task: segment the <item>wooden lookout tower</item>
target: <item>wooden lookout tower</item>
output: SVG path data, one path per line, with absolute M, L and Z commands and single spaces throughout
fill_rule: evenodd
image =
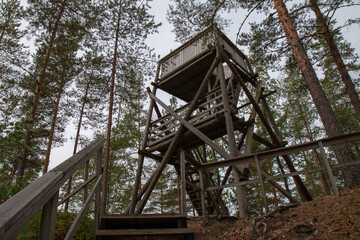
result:
M 261 84 L 257 79 L 245 55 L 216 27 L 210 27 L 160 60 L 158 64 L 156 75 L 152 91 L 148 89 L 149 95 L 151 99 L 144 137 L 140 151 L 140 157 L 131 201 L 127 213 L 141 213 L 151 193 L 163 170 L 167 164 L 173 165 L 180 177 L 182 189 L 182 204 L 181 211 L 185 213 L 185 194 L 187 194 L 193 205 L 199 215 L 228 215 L 229 211 L 222 197 L 223 186 L 231 184 L 236 187 L 240 217 L 248 217 L 248 209 L 245 186 L 250 172 L 255 171 L 261 176 L 265 177 L 269 175 L 253 162 L 235 165 L 224 165 L 221 171 L 214 172 L 205 167 L 209 165 L 211 161 L 221 161 L 251 154 L 253 143 L 257 142 L 262 150 L 276 149 L 285 146 L 266 101 L 266 94 Z M 148 181 L 139 188 L 145 156 L 160 163 Z M 177 109 L 172 109 L 156 95 L 158 89 L 163 91 L 181 100 L 185 104 Z M 294 176 L 294 181 L 300 196 L 303 201 L 312 199 L 299 176 Z M 260 120 L 267 132 L 268 137 L 262 137 L 254 133 L 254 121 L 257 116 Z M 274 181 L 269 181 L 276 189 L 287 197 L 291 203 L 296 201 L 292 196 Z M 288 155 L 281 156 L 291 172 L 296 171 Z M 233 179 L 232 183 L 228 183 L 229 179 Z M 249 110 L 244 114 L 244 108 Z

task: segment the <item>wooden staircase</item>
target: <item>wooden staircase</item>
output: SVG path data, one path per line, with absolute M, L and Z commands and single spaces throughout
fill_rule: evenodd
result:
M 96 232 L 96 240 L 116 240 L 120 239 L 125 240 L 153 240 L 157 239 L 178 240 L 194 240 L 194 234 L 193 230 L 187 228 L 187 218 L 186 214 L 173 214 L 169 215 L 157 214 L 142 214 L 140 215 L 107 215 L 102 217 L 100 227 Z

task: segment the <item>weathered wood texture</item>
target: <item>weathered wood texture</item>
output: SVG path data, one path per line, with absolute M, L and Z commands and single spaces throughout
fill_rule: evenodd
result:
M 48 172 L 0 206 L 0 239 L 13 239 L 16 235 L 38 211 L 52 199 L 57 194 L 60 187 L 81 167 L 103 146 L 104 140 L 100 139 L 94 141 L 85 148 L 52 170 Z

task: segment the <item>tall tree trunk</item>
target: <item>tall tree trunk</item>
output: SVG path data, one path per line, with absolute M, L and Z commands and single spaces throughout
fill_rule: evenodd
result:
M 81 127 L 82 123 L 82 119 L 84 114 L 84 109 L 87 101 L 88 91 L 90 87 L 91 83 L 91 78 L 87 84 L 84 95 L 80 113 L 77 129 L 77 131 L 74 144 L 73 155 L 75 155 L 77 151 L 77 148 L 79 140 Z M 67 194 L 70 194 L 72 185 L 72 177 L 70 177 L 68 181 L 67 190 Z M 64 210 L 67 211 L 68 211 L 69 201 L 68 199 L 65 203 L 65 207 Z
M 344 134 L 343 131 L 327 99 L 314 70 L 298 35 L 294 24 L 288 13 L 286 6 L 282 0 L 274 0 L 274 5 L 285 32 L 286 36 L 301 70 L 305 82 L 306 82 L 316 108 L 323 123 L 327 134 L 330 137 Z M 353 167 L 347 167 L 342 169 L 342 173 L 347 187 L 351 187 L 360 184 L 360 171 L 357 167 L 351 166 Z M 345 144 L 341 144 L 334 146 L 334 152 L 339 163 L 354 161 L 355 159 L 349 146 Z
M 326 22 L 326 20 L 320 10 L 318 5 L 317 0 L 310 0 L 310 7 L 314 12 L 316 16 L 317 21 L 324 37 L 328 45 L 330 52 L 333 57 L 335 63 L 340 74 L 342 80 L 345 86 L 347 94 L 348 94 L 354 109 L 359 122 L 360 122 L 360 100 L 357 92 L 345 65 L 332 35 Z
M 51 128 L 50 131 L 49 136 L 48 147 L 47 145 L 46 155 L 44 163 L 43 174 L 45 174 L 48 170 L 48 168 L 50 160 L 50 156 L 52 145 L 55 129 L 57 117 L 58 112 L 59 108 L 60 101 L 63 90 L 64 84 L 64 80 L 61 80 L 59 87 L 59 89 L 55 106 L 54 111 Z
M 46 70 L 50 57 L 51 52 L 58 28 L 61 19 L 67 3 L 67 0 L 64 0 L 60 8 L 59 14 L 56 20 L 53 32 L 52 32 L 46 52 L 43 66 L 39 75 L 36 85 L 35 94 L 33 98 L 31 111 L 30 118 L 28 122 L 28 126 L 34 125 L 38 105 L 40 97 L 41 87 L 43 81 L 45 77 Z M 17 175 L 20 180 L 23 176 L 25 171 L 25 167 L 27 156 L 29 151 L 28 147 L 30 143 L 31 137 L 31 129 L 26 131 L 25 135 L 23 148 L 22 148 L 19 160 L 18 159 Z
M 88 92 L 91 84 L 91 78 L 87 84 L 85 91 L 81 108 L 78 124 L 77 129 L 77 131 L 74 144 L 73 155 L 76 154 L 77 150 L 78 142 L 79 142 L 80 132 L 82 124 L 82 120 L 84 113 L 85 106 L 87 101 Z
M 104 164 L 103 178 L 104 178 L 103 185 L 103 189 L 102 208 L 103 206 L 102 212 L 105 213 L 107 195 L 108 183 L 108 172 L 109 166 L 110 150 L 111 134 L 112 124 L 113 106 L 115 82 L 116 69 L 118 44 L 120 28 L 121 9 L 121 5 L 122 1 L 120 1 L 119 6 L 119 10 L 117 19 L 116 32 L 114 51 L 113 57 L 112 68 L 111 80 L 110 93 L 109 107 L 108 118 L 107 131 L 106 146 Z

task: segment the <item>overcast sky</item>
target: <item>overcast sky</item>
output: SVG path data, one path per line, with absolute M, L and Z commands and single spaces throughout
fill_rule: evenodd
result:
M 159 33 L 150 36 L 147 42 L 149 46 L 155 49 L 156 54 L 162 57 L 169 53 L 171 50 L 176 48 L 181 45 L 179 42 L 175 42 L 175 36 L 171 30 L 173 29 L 171 24 L 166 21 L 166 14 L 170 0 L 154 0 L 149 4 L 153 7 L 150 11 L 155 17 L 155 22 L 161 22 L 162 24 L 159 29 Z M 63 147 L 56 148 L 52 150 L 49 169 L 57 165 L 71 156 L 73 147 L 73 140 L 70 140 L 70 137 L 74 137 L 74 131 L 70 131 L 68 127 L 65 135 L 68 139 L 67 143 L 65 143 Z M 232 25 L 227 29 L 225 29 L 225 33 L 234 43 L 239 26 L 245 17 L 246 13 L 244 10 L 227 14 L 227 17 L 232 19 Z M 359 25 L 353 25 L 352 27 L 343 29 L 343 33 L 346 40 L 350 42 L 355 49 L 357 54 L 359 55 L 360 43 L 360 31 Z M 360 18 L 360 7 L 352 7 L 338 10 L 334 17 L 338 20 L 338 24 L 343 24 L 347 19 L 355 17 Z M 258 20 L 260 16 L 253 13 L 241 31 L 248 31 L 249 27 L 248 23 Z M 239 49 L 246 53 L 246 49 Z M 299 2 L 303 2 L 303 0 L 299 0 Z

